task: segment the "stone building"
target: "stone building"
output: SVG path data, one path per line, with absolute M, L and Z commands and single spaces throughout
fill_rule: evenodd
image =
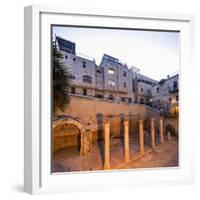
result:
M 104 54 L 100 64 L 98 66 L 94 59 L 81 55 L 77 54 L 76 49 L 76 44 L 56 36 L 56 43 L 58 48 L 63 55 L 63 62 L 69 69 L 72 82 L 70 90 L 70 94 L 71 100 L 66 108 L 64 112 L 60 112 L 53 121 L 53 145 L 54 153 L 59 150 L 65 148 L 69 148 L 69 153 L 71 157 L 71 147 L 76 148 L 76 152 L 80 153 L 80 155 L 85 155 L 90 152 L 93 144 L 98 141 L 99 145 L 104 138 L 104 125 L 109 122 L 109 130 L 110 138 L 117 138 L 122 137 L 126 130 L 124 122 L 128 121 L 130 129 L 130 136 L 139 138 L 139 130 L 144 129 L 145 134 L 149 134 L 153 118 L 155 131 L 158 132 L 160 125 L 160 109 L 165 107 L 170 104 L 178 105 L 178 75 L 170 77 L 159 82 L 139 73 L 139 69 L 135 67 L 129 67 L 117 58 Z M 162 130 L 166 132 L 173 127 L 178 127 L 178 119 L 173 119 L 169 118 L 164 121 L 164 126 Z M 149 106 L 153 106 L 157 109 L 153 109 Z M 179 128 L 176 128 L 177 133 Z
M 179 81 L 179 75 L 177 74 L 170 77 L 169 75 L 167 78 L 168 79 L 161 79 L 161 81 L 152 88 L 153 104 L 154 107 L 164 112 L 177 113 L 178 113 L 179 94 L 179 84 L 178 79 Z
M 59 37 L 56 37 L 56 40 L 58 48 L 62 53 L 64 57 L 62 62 L 67 66 L 71 74 L 72 85 L 70 93 L 91 96 L 95 96 L 96 80 L 96 66 L 95 61 L 88 58 L 78 56 L 75 51 L 75 44 L 70 41 L 65 40 Z
M 81 56 L 77 55 L 76 50 L 76 44 L 72 42 L 56 36 L 56 41 L 58 49 L 62 52 L 64 58 L 63 59 L 64 64 L 68 67 L 71 74 L 72 86 L 70 92 L 73 94 L 82 95 L 100 98 L 118 102 L 147 104 L 151 95 L 151 90 L 153 86 L 158 82 L 139 73 L 138 74 L 138 69 L 134 67 L 129 67 L 125 64 L 123 64 L 120 60 L 109 55 L 104 54 L 102 59 L 100 65 L 97 65 L 94 59 L 85 56 Z
M 152 97 L 152 88 L 159 82 L 157 81 L 156 81 L 150 78 L 139 73 L 137 74 L 136 75 L 137 87 L 136 91 L 137 93 L 137 101 L 135 102 L 142 104 L 146 104 L 151 105 L 153 100 Z
M 133 90 L 132 85 L 133 74 L 131 70 L 129 69 L 128 69 L 127 65 L 121 63 L 118 59 L 105 54 L 104 53 L 100 66 L 103 70 L 103 74 L 104 83 L 103 81 L 104 87 L 104 97 L 107 99 L 125 102 L 129 103 L 134 102 L 134 98 L 135 99 Z

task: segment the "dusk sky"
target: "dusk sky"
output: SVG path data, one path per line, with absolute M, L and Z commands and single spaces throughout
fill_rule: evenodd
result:
M 167 75 L 174 73 L 179 71 L 179 33 L 175 32 L 167 32 L 132 30 L 107 29 L 66 27 L 59 26 L 61 27 L 55 26 L 57 27 L 53 27 L 53 36 L 57 35 L 58 36 L 76 43 L 76 52 L 82 54 L 86 55 L 95 59 L 97 64 L 100 64 L 100 62 L 104 53 L 119 59 L 128 65 L 129 67 L 134 66 L 140 69 L 140 73 L 156 80 L 160 80 L 162 78 L 166 78 Z

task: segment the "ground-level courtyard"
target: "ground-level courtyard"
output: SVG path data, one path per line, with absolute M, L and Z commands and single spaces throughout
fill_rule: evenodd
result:
M 90 171 L 119 169 L 142 168 L 178 166 L 178 116 L 164 116 L 158 111 L 144 104 L 129 104 L 112 102 L 91 98 L 85 98 L 77 96 L 71 96 L 71 101 L 65 112 L 58 115 L 54 118 L 52 126 L 52 173 L 67 172 Z M 171 134 L 171 139 L 167 136 Z
M 122 169 L 146 168 L 163 167 L 177 167 L 179 163 L 178 162 L 178 142 L 176 137 L 171 137 L 169 141 L 167 137 L 164 138 L 164 143 L 160 145 L 159 139 L 159 135 L 156 135 L 155 140 L 156 147 L 152 149 L 151 143 L 150 136 L 148 133 L 144 138 L 144 153 L 140 154 L 139 137 L 130 137 L 129 142 L 129 156 L 130 158 L 128 162 L 124 162 L 124 138 L 110 138 L 110 160 L 111 170 Z M 79 149 L 76 147 L 70 147 L 61 149 L 55 152 L 54 153 L 53 157 L 52 172 L 65 172 L 88 171 L 94 171 L 103 169 L 104 159 L 104 143 L 102 139 L 98 141 L 93 143 L 90 153 L 86 155 L 80 155 Z

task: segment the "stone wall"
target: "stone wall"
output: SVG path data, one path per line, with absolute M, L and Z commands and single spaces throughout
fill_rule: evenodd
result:
M 138 126 L 138 118 L 144 118 L 148 116 L 151 111 L 151 117 L 158 116 L 159 113 L 149 109 L 146 105 L 136 104 L 130 104 L 122 103 L 100 99 L 88 97 L 84 97 L 76 95 L 70 96 L 71 100 L 70 103 L 64 113 L 60 113 L 60 114 L 69 116 L 77 120 L 84 125 L 85 129 L 90 129 L 92 133 L 92 141 L 99 139 L 103 137 L 103 125 L 106 121 L 110 122 L 111 133 L 111 137 L 117 137 L 123 134 L 123 123 L 126 118 L 130 121 L 130 132 Z

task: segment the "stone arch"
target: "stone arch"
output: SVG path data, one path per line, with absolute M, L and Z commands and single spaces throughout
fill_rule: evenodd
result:
M 165 127 L 166 134 L 168 131 L 172 134 L 170 135 L 176 136 L 177 134 L 176 135 L 176 131 L 175 127 L 171 124 L 167 124 Z
M 178 119 L 177 117 L 164 117 L 164 130 L 167 134 L 168 129 L 171 133 L 171 134 L 177 137 L 178 137 L 179 128 L 179 124 Z
M 78 128 L 78 129 L 80 133 L 80 155 L 84 155 L 88 152 L 86 152 L 87 149 L 85 147 L 85 139 L 84 139 L 86 135 L 86 130 L 83 123 L 82 123 L 76 119 L 72 118 L 68 116 L 64 116 L 64 117 L 59 118 L 55 120 L 54 120 L 52 128 L 53 130 L 57 127 L 59 126 L 63 126 L 67 124 L 69 125 L 73 125 Z

